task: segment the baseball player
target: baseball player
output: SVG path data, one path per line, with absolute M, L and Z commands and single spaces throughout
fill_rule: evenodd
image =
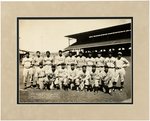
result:
M 54 85 L 55 87 L 54 83 L 57 78 L 58 73 L 56 69 L 56 66 L 54 65 L 52 65 L 50 70 L 46 70 L 46 78 L 47 88 L 52 90 L 53 88 L 54 90 Z
M 46 55 L 43 60 L 44 68 L 46 70 L 51 70 L 51 66 L 53 62 L 53 57 L 50 56 L 50 51 L 46 51 Z
M 111 94 L 112 90 L 111 90 L 113 85 L 112 84 L 113 80 L 114 82 L 113 78 L 114 80 L 114 76 L 111 72 L 110 70 L 109 72 L 109 67 L 106 65 L 105 64 L 104 71 L 101 72 L 100 77 L 101 75 L 102 87 L 104 92 L 109 92 L 107 93 Z
M 94 90 L 94 92 L 98 92 L 98 90 L 100 83 L 100 72 L 97 70 L 96 65 L 93 65 L 92 67 L 92 71 L 90 73 L 91 79 L 90 83 L 91 82 L 92 87 Z
M 77 65 L 77 67 L 79 71 L 82 70 L 82 66 L 86 64 L 86 59 L 83 55 L 82 50 L 81 52 L 80 50 L 79 55 L 76 59 Z
M 45 70 L 43 67 L 43 62 L 41 62 L 40 61 L 39 66 L 36 71 L 37 76 L 38 80 L 37 82 L 38 88 L 43 89 L 45 88 L 45 83 L 46 77 L 45 79 L 46 75 Z
M 89 89 L 90 81 L 90 74 L 85 65 L 83 65 L 82 68 L 83 69 L 79 72 L 78 77 L 80 81 L 80 88 L 81 92 L 84 88 L 87 90 Z
M 96 64 L 95 63 L 95 59 L 92 57 L 92 53 L 90 51 L 89 55 L 90 56 L 86 58 L 87 71 L 88 69 L 89 73 L 92 69 L 92 65 Z
M 33 60 L 34 68 L 34 73 L 35 83 L 37 83 L 37 78 L 38 80 L 37 75 L 37 69 L 39 68 L 39 64 L 42 62 L 43 64 L 43 59 L 40 54 L 41 54 L 40 51 L 38 51 L 36 52 L 36 56 Z
M 75 82 L 78 76 L 77 74 L 77 70 L 75 68 L 75 64 L 71 64 L 71 68 L 72 69 L 68 70 L 68 77 L 70 85 L 70 89 L 72 90 L 75 85 Z
M 116 59 L 115 65 L 116 67 L 115 66 L 116 70 L 115 80 L 113 84 L 114 88 L 114 91 L 116 86 L 116 85 L 119 79 L 120 79 L 121 84 L 120 91 L 122 91 L 124 83 L 125 77 L 125 72 L 126 74 L 125 69 L 125 68 L 129 66 L 129 61 L 123 57 L 122 56 L 122 52 L 118 52 L 118 57 Z
M 68 77 L 67 79 L 68 75 L 68 72 L 66 68 L 65 67 L 65 63 L 62 63 L 61 65 L 61 69 L 58 70 L 58 76 L 57 74 L 58 78 L 57 80 L 56 78 L 55 84 L 58 85 L 59 84 L 60 89 L 62 89 L 64 84 L 66 86 L 68 83 Z
M 64 63 L 65 63 L 65 57 L 66 56 L 62 55 L 62 50 L 59 50 L 59 52 L 58 56 L 55 57 L 55 64 L 57 65 L 57 69 L 60 69 L 61 68 L 61 64 Z
M 112 74 L 113 76 L 115 73 L 115 63 L 116 59 L 112 56 L 112 52 L 110 51 L 109 50 L 108 56 L 105 60 L 105 65 L 107 65 L 109 70 Z
M 95 63 L 96 61 L 97 68 L 99 72 L 104 71 L 104 66 L 105 60 L 104 56 L 103 58 L 101 52 L 98 52 L 97 57 L 95 59 Z
M 71 68 L 71 64 L 75 64 L 76 66 L 76 59 L 73 55 L 72 57 L 72 53 L 73 52 L 69 51 L 69 55 L 65 60 L 66 65 L 67 63 L 67 69 L 70 69 Z
M 25 58 L 23 58 L 22 62 L 23 68 L 24 66 L 23 73 L 23 77 L 24 89 L 28 88 L 27 87 L 27 80 L 29 77 L 29 79 L 31 83 L 31 88 L 33 85 L 33 75 L 32 62 L 33 62 L 32 58 L 29 57 L 29 52 L 26 52 Z

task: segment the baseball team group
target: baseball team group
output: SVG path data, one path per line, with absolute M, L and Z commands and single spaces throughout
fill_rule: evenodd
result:
M 70 51 L 69 50 L 68 56 L 64 56 L 62 51 L 60 50 L 56 56 L 52 56 L 50 52 L 51 51 L 46 51 L 44 57 L 42 57 L 40 51 L 37 51 L 35 57 L 30 57 L 30 53 L 26 52 L 25 56 L 22 61 L 23 71 L 23 82 L 24 86 L 23 90 L 26 90 L 28 88 L 33 88 L 45 90 L 64 90 L 69 91 L 67 90 L 82 91 L 92 91 L 95 93 L 99 93 L 97 92 L 102 91 L 106 93 L 112 94 L 112 92 L 117 90 L 122 91 L 123 91 L 125 80 L 125 76 L 126 72 L 125 68 L 129 66 L 129 62 L 126 58 L 122 56 L 122 52 L 118 52 L 118 53 L 117 57 L 113 57 L 113 53 L 109 50 L 107 57 L 103 57 L 101 52 L 97 52 L 97 57 L 92 57 L 92 53 L 88 53 L 88 57 L 85 57 L 83 52 L 81 50 L 78 55 L 74 56 L 72 52 Z M 27 86 L 27 83 L 30 83 L 30 86 Z

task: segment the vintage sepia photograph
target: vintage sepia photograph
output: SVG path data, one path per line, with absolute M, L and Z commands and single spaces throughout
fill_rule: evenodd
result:
M 17 17 L 17 73 L 17 103 L 20 104 L 133 104 L 133 32 L 133 17 L 38 17 Z

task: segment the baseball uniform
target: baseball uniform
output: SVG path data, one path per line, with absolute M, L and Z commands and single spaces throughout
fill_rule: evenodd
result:
M 32 78 L 33 73 L 32 62 L 33 62 L 32 58 L 29 58 L 25 57 L 24 59 L 23 57 L 22 64 L 24 68 L 23 71 L 23 75 L 26 79 L 29 75 L 30 78 L 30 81 L 32 81 L 31 76 Z M 26 83 L 27 79 L 26 80 L 25 78 L 24 83 Z
M 81 67 L 86 64 L 86 58 L 84 56 L 80 57 L 80 56 L 76 58 L 77 66 L 77 67 L 79 71 L 83 68 Z
M 129 64 L 128 60 L 123 57 L 119 58 L 121 59 L 116 58 L 116 63 L 115 61 L 116 69 L 115 82 L 118 82 L 120 76 L 120 81 L 123 82 L 124 82 L 125 73 L 126 73 L 124 68 L 129 66 Z
M 72 57 L 68 56 L 65 60 L 65 62 L 67 65 L 67 69 L 70 69 L 71 65 L 72 64 L 76 64 L 76 59 L 73 55 Z
M 113 57 L 109 58 L 108 56 L 105 60 L 105 64 L 109 67 L 109 70 L 112 74 L 113 76 L 115 73 L 115 63 L 116 59 Z
M 81 70 L 78 75 L 78 77 L 81 83 L 80 84 L 80 89 L 83 90 L 84 88 L 84 84 L 86 86 L 90 85 L 90 75 L 89 71 L 84 72 Z
M 58 80 L 55 81 L 55 84 L 59 84 L 60 88 L 61 90 L 62 88 L 62 84 L 65 83 L 66 84 L 68 80 L 67 78 L 68 76 L 68 72 L 66 68 L 62 69 L 62 68 L 58 70 L 58 74 L 57 77 L 58 75 Z
M 43 57 L 39 56 L 41 57 L 38 57 L 36 56 L 33 61 L 34 67 L 34 71 L 35 75 L 33 76 L 37 77 L 37 71 L 39 67 L 40 62 L 43 62 Z
M 42 89 L 44 89 L 44 85 L 46 78 L 45 79 L 46 75 L 45 70 L 42 66 L 42 68 L 38 67 L 36 71 L 38 79 L 37 84 L 39 84 L 39 88 Z
M 96 65 L 99 72 L 104 71 L 104 67 L 105 59 L 104 57 L 96 57 L 95 60 Z
M 57 65 L 57 69 L 60 69 L 61 68 L 61 64 L 64 63 L 65 63 L 65 56 L 61 55 L 63 56 L 59 56 L 59 55 L 55 57 L 55 61 L 53 62 Z
M 46 57 L 48 56 L 44 57 L 43 62 L 45 71 L 46 70 L 51 70 L 51 66 L 53 62 L 53 57 L 49 56 L 51 57 Z
M 96 64 L 95 63 L 95 59 L 93 57 L 89 58 L 90 57 L 86 58 L 87 71 L 88 69 L 89 73 L 92 69 L 92 65 Z

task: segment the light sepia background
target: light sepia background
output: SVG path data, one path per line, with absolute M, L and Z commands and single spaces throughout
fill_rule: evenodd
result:
M 48 119 L 84 119 L 109 119 L 113 120 L 122 119 L 148 119 L 148 115 L 149 113 L 148 109 L 149 105 L 148 94 L 149 89 L 148 84 L 148 23 L 148 2 L 109 2 L 2 2 L 2 12 L 1 16 L 2 26 L 2 33 L 1 31 L 2 39 L 2 63 L 1 98 L 1 103 L 2 109 L 1 113 L 2 119 L 20 119 L 31 119 L 41 120 Z M 133 17 L 133 80 L 133 104 L 94 104 L 88 105 L 84 104 L 80 105 L 74 104 L 71 105 L 67 104 L 66 105 L 60 104 L 43 104 L 39 105 L 35 104 L 31 105 L 32 104 L 17 104 L 17 42 L 17 17 L 127 17 Z

